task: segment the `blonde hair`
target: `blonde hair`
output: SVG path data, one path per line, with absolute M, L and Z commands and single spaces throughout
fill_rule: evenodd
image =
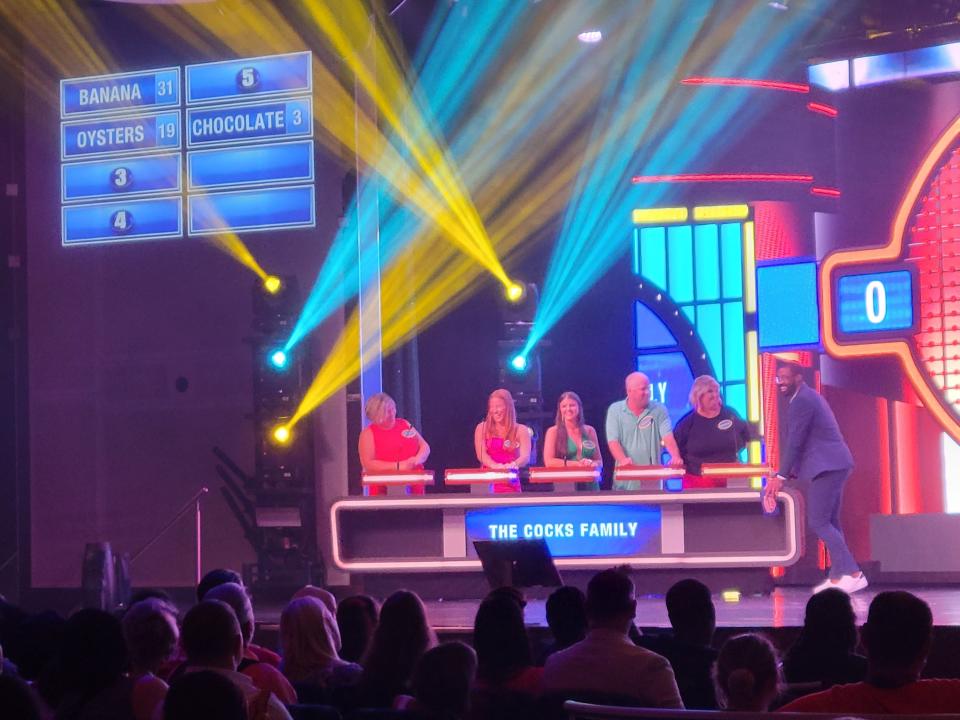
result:
M 502 387 L 493 391 L 488 398 L 488 409 L 485 422 L 484 433 L 484 437 L 495 437 L 495 423 L 489 408 L 490 401 L 497 399 L 503 401 L 506 407 L 506 431 L 503 438 L 516 441 L 517 423 L 516 410 L 514 400 L 511 393 Z
M 383 417 L 385 407 L 392 404 L 396 411 L 396 404 L 393 398 L 388 394 L 384 392 L 379 392 L 369 397 L 366 402 L 364 410 L 366 418 L 374 423 L 378 423 Z
M 280 619 L 280 639 L 283 656 L 283 670 L 288 679 L 294 682 L 302 681 L 318 669 L 326 668 L 339 661 L 338 650 L 341 643 L 338 626 L 334 616 L 318 598 L 310 596 L 293 599 L 283 610 Z
M 694 381 L 688 396 L 689 401 L 692 407 L 696 409 L 698 405 L 700 396 L 710 388 L 716 389 L 719 394 L 720 387 L 719 383 L 712 377 L 708 375 L 702 375 L 697 377 Z

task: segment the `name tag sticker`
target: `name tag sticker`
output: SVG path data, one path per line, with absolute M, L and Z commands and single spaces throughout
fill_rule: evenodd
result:
M 643 429 L 650 427 L 653 423 L 653 417 L 647 416 L 639 420 L 638 424 L 638 428 Z
M 730 429 L 733 425 L 733 419 L 726 419 L 719 422 L 717 426 L 718 430 L 724 431 Z
M 417 431 L 413 427 L 409 427 L 401 432 L 403 437 L 408 438 L 412 438 L 417 437 Z

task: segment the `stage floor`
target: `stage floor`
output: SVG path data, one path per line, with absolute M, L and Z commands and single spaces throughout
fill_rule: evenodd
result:
M 742 596 L 735 602 L 724 601 L 718 594 L 714 596 L 718 627 L 747 628 L 802 627 L 805 607 L 810 595 L 808 588 L 782 587 L 767 595 Z M 430 601 L 426 602 L 428 617 L 432 626 L 441 631 L 461 631 L 471 628 L 479 601 Z M 960 587 L 947 588 L 907 588 L 913 593 L 924 599 L 932 608 L 935 626 L 960 626 Z M 663 596 L 640 596 L 638 600 L 636 624 L 641 627 L 669 627 Z M 871 587 L 852 596 L 853 606 L 860 625 L 865 621 L 870 602 L 877 593 L 893 587 Z M 541 599 L 530 599 L 525 610 L 526 623 L 533 627 L 546 627 L 545 601 Z

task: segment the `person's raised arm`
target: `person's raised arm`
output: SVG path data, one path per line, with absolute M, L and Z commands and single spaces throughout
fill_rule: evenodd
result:
M 423 465 L 426 461 L 430 454 L 430 447 L 421 434 L 417 432 L 418 447 L 416 452 L 412 457 L 405 461 L 400 461 L 401 469 L 414 469 Z

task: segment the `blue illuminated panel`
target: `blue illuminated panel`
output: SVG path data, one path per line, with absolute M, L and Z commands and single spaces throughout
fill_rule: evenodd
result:
M 837 289 L 837 318 L 840 332 L 862 334 L 908 329 L 913 326 L 913 300 L 912 277 L 909 271 L 902 270 L 858 275 L 848 275 L 840 278 Z
M 544 539 L 553 557 L 591 557 L 659 554 L 661 550 L 661 515 L 659 507 L 640 505 L 584 505 L 569 505 L 509 506 L 465 511 L 465 524 L 468 547 L 473 548 L 472 541 Z
M 725 223 L 720 226 L 721 246 L 721 270 L 722 294 L 725 299 L 740 299 L 743 294 L 743 262 L 742 229 L 740 223 Z
M 901 79 L 905 76 L 905 57 L 903 52 L 854 58 L 852 62 L 854 85 L 861 86 L 880 83 Z
M 312 92 L 312 72 L 310 51 L 288 54 L 186 66 L 186 98 L 187 104 L 220 100 L 232 100 L 253 97 L 261 97 L 285 94 L 308 93 Z
M 666 256 L 666 230 L 662 227 L 644 227 L 639 230 L 639 272 L 643 277 L 662 289 L 666 289 L 667 285 Z
M 757 267 L 757 292 L 758 342 L 761 349 L 798 347 L 816 345 L 820 343 L 819 320 L 819 309 L 817 299 L 817 267 L 814 261 L 761 266 Z
M 848 89 L 850 84 L 849 73 L 849 60 L 842 60 L 834 61 L 813 65 L 808 68 L 808 77 L 810 84 L 817 85 L 831 91 L 843 90 Z
M 282 227 L 312 227 L 315 223 L 315 213 L 313 185 L 304 186 L 192 195 L 188 198 L 188 210 L 189 214 L 188 233 L 192 235 L 216 234 L 228 231 L 253 231 L 266 230 Z
M 312 140 L 302 142 L 227 148 L 192 152 L 187 153 L 188 181 L 189 189 L 300 181 L 312 181 L 314 177 L 314 149 Z
M 62 208 L 62 236 L 64 245 L 68 245 L 178 237 L 182 235 L 182 201 L 180 197 L 167 198 L 131 199 L 118 202 L 66 206 Z
M 177 153 L 137 157 L 129 157 L 98 161 L 67 164 L 62 165 L 62 198 L 64 202 L 102 197 L 113 198 L 119 196 L 167 192 L 179 192 L 181 188 L 181 156 Z
M 724 381 L 745 381 L 746 366 L 744 336 L 744 310 L 742 302 L 725 302 L 723 306 L 723 338 L 725 374 Z
M 112 154 L 127 154 L 157 149 L 179 149 L 181 145 L 179 110 L 164 113 L 146 114 L 116 118 L 62 124 L 61 137 L 61 158 L 66 159 Z
M 698 334 L 707 352 L 708 358 L 714 371 L 715 378 L 721 383 L 725 381 L 723 359 L 723 336 L 721 320 L 721 306 L 717 303 L 698 305 L 696 309 L 696 325 Z
M 666 405 L 672 421 L 676 421 L 690 409 L 688 395 L 693 379 L 693 374 L 685 355 L 679 351 L 638 355 L 637 360 L 637 369 L 647 375 L 651 384 L 652 398 Z
M 298 98 L 277 102 L 207 108 L 193 108 L 187 110 L 187 147 L 193 147 L 203 145 L 244 142 L 302 136 L 311 136 L 313 129 L 311 98 Z
M 693 284 L 693 261 L 692 230 L 690 226 L 672 226 L 667 229 L 668 271 L 668 287 L 671 298 L 678 303 L 690 302 L 694 299 Z
M 180 69 L 175 67 L 152 70 L 61 80 L 61 118 L 97 113 L 107 113 L 112 111 L 180 105 Z
M 677 343 L 676 339 L 661 319 L 649 308 L 638 300 L 635 304 L 636 338 L 636 348 L 641 349 L 675 347 Z
M 720 296 L 719 252 L 718 227 L 715 223 L 695 226 L 696 292 L 697 302 L 718 300 Z

